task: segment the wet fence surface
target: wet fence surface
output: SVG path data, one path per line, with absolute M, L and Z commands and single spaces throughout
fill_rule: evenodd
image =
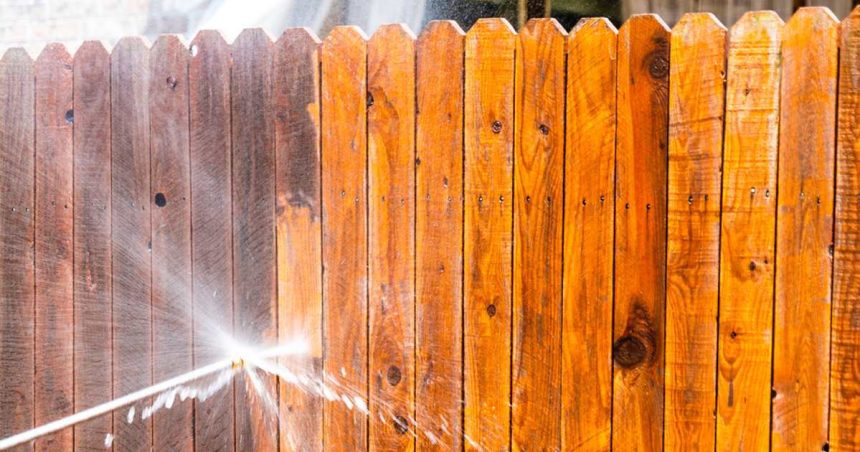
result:
M 290 29 L 274 42 L 261 30 L 247 30 L 229 45 L 215 32 L 202 32 L 188 45 L 173 37 L 122 40 L 110 53 L 100 43 L 86 42 L 72 56 L 61 46 L 48 46 L 34 61 L 23 51 L 9 50 L 0 63 L 0 438 L 44 423 L 222 358 L 224 335 L 254 347 L 297 338 L 308 341 L 310 353 L 281 363 L 299 375 L 328 382 L 341 395 L 320 396 L 266 374 L 239 380 L 205 400 L 179 401 L 144 420 L 119 411 L 34 442 L 37 450 L 104 449 L 107 441 L 116 450 L 319 450 L 399 449 L 662 450 L 860 449 L 860 61 L 860 9 L 840 22 L 825 8 L 803 8 L 785 23 L 772 12 L 749 12 L 728 30 L 707 14 L 685 15 L 671 31 L 655 16 L 634 16 L 617 31 L 604 19 L 585 19 L 568 33 L 551 20 L 532 20 L 518 33 L 502 20 L 481 20 L 466 33 L 450 22 L 433 22 L 417 37 L 399 25 L 381 27 L 370 39 L 356 28 L 338 27 L 321 42 L 302 29 Z

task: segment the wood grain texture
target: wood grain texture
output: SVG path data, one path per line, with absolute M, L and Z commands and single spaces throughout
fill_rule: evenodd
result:
M 192 352 L 192 297 L 189 126 L 188 48 L 175 36 L 161 36 L 153 44 L 150 55 L 149 98 L 149 109 L 151 121 L 151 147 L 152 161 L 150 203 L 152 238 L 152 293 L 153 381 L 162 381 L 193 369 Z M 187 451 L 193 449 L 193 405 L 189 403 L 177 403 L 170 409 L 153 414 L 153 448 L 157 450 Z
M 611 440 L 613 267 L 616 103 L 617 30 L 608 20 L 601 18 L 582 19 L 572 31 L 568 39 L 567 91 L 564 223 L 563 301 L 561 401 L 562 407 L 562 450 L 609 450 Z
M 719 344 L 717 382 L 717 449 L 723 451 L 768 449 L 769 427 L 770 405 L 773 293 L 775 254 L 775 234 L 779 116 L 780 48 L 783 24 L 778 15 L 772 12 L 746 13 L 731 29 L 728 49 L 723 166 L 720 249 Z
M 111 55 L 111 194 L 111 233 L 112 281 L 113 397 L 120 397 L 153 384 L 151 286 L 150 171 L 150 116 L 148 107 L 150 62 L 148 45 L 141 38 L 123 38 L 113 49 Z M 135 422 L 126 422 L 126 409 L 114 413 L 114 443 L 118 450 L 148 450 L 152 445 L 152 419 L 139 419 Z
M 512 449 L 560 449 L 561 419 L 562 222 L 563 218 L 565 91 L 565 55 L 567 34 L 555 19 L 531 19 L 520 31 L 517 43 L 515 108 L 514 191 L 514 237 L 512 371 Z
M 836 165 L 835 233 L 831 338 L 829 439 L 832 450 L 855 450 L 860 448 L 860 325 L 856 321 L 860 316 L 860 208 L 860 165 L 860 76 L 860 16 L 860 8 L 856 8 L 841 24 L 841 38 L 837 118 L 838 122 Z
M 72 236 L 73 208 L 72 204 L 73 140 L 72 122 L 65 117 L 72 108 L 72 58 L 63 45 L 49 43 L 35 61 L 35 213 L 37 220 L 35 228 L 35 303 L 37 307 L 35 321 L 35 400 L 34 425 L 40 425 L 60 417 L 73 414 L 73 275 Z M 67 429 L 34 441 L 34 448 L 41 451 L 70 450 L 73 446 L 72 429 Z
M 77 51 L 74 58 L 74 177 L 74 382 L 74 408 L 76 412 L 110 400 L 112 393 L 112 342 L 111 338 L 112 308 L 111 183 L 111 137 L 110 56 L 101 43 L 96 41 L 86 41 Z M 106 435 L 112 431 L 111 416 L 105 416 L 74 426 L 75 449 L 103 449 Z
M 303 340 L 310 346 L 310 356 L 282 359 L 282 364 L 295 373 L 315 381 L 322 377 L 322 282 L 320 196 L 320 78 L 319 39 L 306 28 L 292 28 L 285 31 L 275 44 L 273 60 L 273 87 L 276 166 L 276 195 L 279 336 L 281 343 Z M 282 450 L 322 450 L 322 398 L 281 380 L 280 386 L 280 444 Z
M 349 397 L 367 401 L 368 391 L 367 321 L 368 317 L 367 169 L 367 37 L 356 27 L 336 27 L 323 42 L 321 53 L 322 81 L 322 203 L 323 263 L 324 373 L 326 384 Z M 355 451 L 367 449 L 367 416 L 359 410 L 350 410 L 338 400 L 324 402 L 324 446 L 333 450 Z
M 35 102 L 33 61 L 23 49 L 15 48 L 6 51 L 0 60 L 0 213 L 0 317 L 0 437 L 4 437 L 33 427 L 34 399 L 34 332 L 35 328 L 34 281 L 34 192 L 35 158 L 34 154 L 35 132 L 34 108 Z M 27 445 L 22 449 L 31 450 L 33 446 Z
M 368 153 L 368 232 L 370 289 L 369 320 L 369 360 L 370 390 L 369 445 L 373 450 L 413 450 L 416 427 L 414 423 L 414 331 L 415 303 L 414 280 L 415 222 L 415 36 L 404 25 L 382 25 L 368 41 L 367 73 L 368 106 L 367 111 Z
M 511 342 L 513 229 L 514 92 L 516 33 L 505 19 L 481 19 L 467 32 L 465 54 L 465 102 L 464 131 L 465 153 L 464 265 L 467 270 L 464 276 L 464 423 L 468 449 L 483 448 L 493 450 L 504 450 L 510 447 Z
M 415 228 L 416 304 L 415 422 L 421 429 L 416 440 L 416 448 L 422 450 L 460 450 L 462 446 L 462 404 L 463 238 L 463 80 L 465 33 L 454 21 L 434 21 L 429 23 L 418 39 L 416 62 L 416 89 L 417 105 L 416 128 L 416 224 Z
M 618 49 L 616 184 L 614 341 L 613 346 L 614 372 L 613 413 L 613 446 L 625 450 L 657 450 L 663 446 L 664 343 L 664 307 L 666 292 L 666 241 L 668 112 L 669 98 L 668 88 L 670 32 L 656 15 L 637 15 L 629 19 L 619 30 Z
M 780 117 L 775 298 L 773 384 L 776 395 L 773 401 L 772 428 L 772 444 L 774 449 L 797 448 L 809 450 L 822 448 L 828 438 L 828 423 L 831 287 L 834 186 L 834 168 L 838 42 L 838 22 L 826 8 L 802 8 L 786 23 L 782 47 L 781 113 Z
M 233 307 L 232 244 L 232 199 L 230 61 L 230 48 L 218 32 L 201 30 L 190 44 L 197 52 L 189 61 L 189 138 L 192 236 L 191 234 L 194 350 L 193 356 L 195 368 L 223 358 L 222 340 L 225 335 L 232 335 Z M 234 450 L 234 408 L 232 387 L 214 394 L 204 402 L 194 402 L 194 446 L 199 450 Z
M 691 13 L 684 15 L 673 29 L 670 47 L 669 126 L 669 174 L 666 329 L 665 410 L 665 447 L 670 450 L 687 447 L 699 450 L 713 450 L 715 442 L 717 323 L 719 275 L 720 206 L 725 88 L 726 30 L 711 13 Z
M 232 124 L 232 177 L 233 247 L 234 335 L 240 343 L 273 345 L 278 341 L 277 320 L 275 217 L 275 162 L 273 125 L 271 118 L 272 42 L 263 29 L 245 29 L 232 44 L 231 100 Z M 265 451 L 278 450 L 278 423 L 273 413 L 277 408 L 277 384 L 274 377 L 256 372 L 256 376 L 267 395 L 263 397 L 247 375 L 235 385 L 236 449 Z M 267 397 L 275 403 L 271 407 Z

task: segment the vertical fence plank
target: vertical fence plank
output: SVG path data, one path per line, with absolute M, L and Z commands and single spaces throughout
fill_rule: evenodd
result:
M 192 279 L 194 330 L 194 363 L 196 368 L 223 358 L 222 338 L 233 333 L 232 234 L 231 137 L 230 48 L 219 33 L 214 31 L 201 31 L 191 43 L 192 57 L 189 63 L 189 151 L 190 155 L 192 246 Z M 199 450 L 234 449 L 234 413 L 233 392 L 230 388 L 215 393 L 203 402 L 195 401 L 194 431 L 195 435 L 195 447 Z
M 629 19 L 619 31 L 617 100 L 618 108 L 616 167 L 616 213 L 614 341 L 613 445 L 643 450 L 662 448 L 663 432 L 664 305 L 665 301 L 666 248 L 668 91 L 670 33 L 659 17 L 652 15 L 638 15 Z
M 367 79 L 368 100 L 367 117 L 368 144 L 369 260 L 370 285 L 369 324 L 370 413 L 369 442 L 371 448 L 379 450 L 404 449 L 414 449 L 414 320 L 415 177 L 415 36 L 404 25 L 387 25 L 379 28 L 368 42 Z
M 190 199 L 188 49 L 176 36 L 161 36 L 153 45 L 150 56 L 149 101 L 152 134 L 151 139 L 152 165 L 150 192 L 152 235 L 153 377 L 155 381 L 162 381 L 193 369 L 192 356 L 192 300 Z M 177 403 L 171 409 L 155 413 L 153 420 L 153 449 L 158 450 L 193 450 L 193 405 L 189 403 Z
M 760 450 L 768 448 L 769 439 L 773 291 L 775 256 L 775 231 L 777 180 L 777 156 L 779 121 L 780 48 L 783 23 L 774 12 L 746 13 L 731 29 L 728 49 L 720 246 L 720 276 L 717 426 L 717 450 L 735 451 L 741 448 Z
M 512 448 L 556 449 L 560 448 L 561 404 L 561 331 L 562 299 L 561 293 L 565 98 L 565 55 L 567 34 L 555 19 L 532 19 L 521 29 L 518 37 L 516 66 L 514 178 L 514 202 L 513 338 Z
M 860 79 L 855 74 L 860 73 L 860 8 L 855 8 L 841 24 L 841 39 L 839 81 L 837 153 L 836 158 L 837 182 L 836 186 L 834 268 L 830 378 L 831 382 L 829 428 L 830 443 L 833 450 L 860 450 L 860 325 L 856 321 L 860 316 L 860 165 Z
M 462 446 L 462 292 L 463 260 L 462 256 L 463 212 L 463 78 L 465 34 L 454 21 L 435 21 L 428 24 L 417 43 L 416 72 L 417 97 L 416 152 L 416 336 L 415 421 L 420 430 L 416 445 L 419 450 L 460 450 Z
M 320 157 L 319 40 L 306 28 L 292 28 L 285 31 L 275 44 L 273 66 L 273 95 L 276 120 L 274 124 L 276 161 L 278 284 L 278 298 L 279 338 L 282 343 L 298 340 L 306 340 L 310 348 L 310 357 L 284 359 L 282 363 L 298 374 L 316 381 L 322 377 L 322 278 L 320 204 Z M 320 397 L 282 381 L 280 385 L 280 441 L 282 450 L 322 450 L 322 401 Z
M 113 346 L 113 397 L 120 397 L 152 384 L 151 283 L 149 190 L 150 186 L 150 117 L 148 108 L 149 74 L 149 47 L 140 38 L 124 38 L 117 43 L 111 54 L 111 205 L 112 229 L 111 236 L 113 316 L 112 328 Z M 114 413 L 114 441 L 118 450 L 148 450 L 152 444 L 152 420 L 125 421 L 125 410 Z
M 699 450 L 713 450 L 715 439 L 717 328 L 721 177 L 724 101 L 726 30 L 711 13 L 692 13 L 684 15 L 672 31 L 670 58 L 669 139 L 668 245 L 667 258 L 665 442 L 668 450 L 689 447 Z
M 74 201 L 74 369 L 74 410 L 80 411 L 110 399 L 112 392 L 112 352 L 111 325 L 112 321 L 111 240 L 111 155 L 110 56 L 100 42 L 87 41 L 79 48 L 74 57 Z M 74 426 L 75 449 L 103 449 L 106 435 L 112 431 L 111 416 L 103 416 Z
M 0 323 L 0 406 L 0 438 L 33 427 L 34 393 L 34 248 L 34 176 L 35 172 L 34 151 L 35 134 L 34 127 L 34 82 L 33 61 L 22 48 L 6 50 L 0 62 L 0 210 Z
M 582 19 L 572 31 L 568 40 L 564 231 L 562 363 L 562 450 L 604 450 L 610 448 L 612 393 L 612 329 L 615 154 L 617 29 L 605 18 Z
M 232 45 L 231 101 L 232 111 L 233 247 L 233 266 L 235 309 L 234 325 L 236 337 L 240 342 L 257 346 L 264 344 L 271 345 L 277 341 L 277 314 L 275 254 L 275 165 L 271 116 L 271 94 L 272 42 L 262 29 L 247 29 L 240 34 Z M 277 420 L 273 415 L 277 409 L 277 387 L 274 377 L 255 372 L 235 386 L 236 450 L 278 450 Z M 249 378 L 259 378 L 259 387 Z
M 516 33 L 505 19 L 480 19 L 467 33 L 465 55 L 465 156 L 464 265 L 468 270 L 464 280 L 464 352 L 465 434 L 470 446 L 496 450 L 508 448 L 510 443 L 511 318 L 512 312 L 512 211 L 514 131 L 514 92 Z
M 829 381 L 831 282 L 832 259 L 830 253 L 833 235 L 835 116 L 838 40 L 838 23 L 827 8 L 802 8 L 786 23 L 782 50 L 781 115 L 780 120 L 776 282 L 773 381 L 774 390 L 772 443 L 774 448 L 820 449 L 827 440 L 828 432 L 827 418 Z
M 37 308 L 35 314 L 35 426 L 73 413 L 73 339 L 72 182 L 73 160 L 72 133 L 72 58 L 63 45 L 49 43 L 35 61 L 35 213 L 37 221 L 35 225 L 35 303 Z M 72 450 L 72 429 L 66 429 L 55 434 L 44 437 L 34 443 L 35 450 Z
M 321 53 L 322 81 L 322 195 L 323 265 L 324 373 L 327 384 L 352 397 L 367 401 L 367 305 L 368 285 L 367 262 L 367 202 L 366 198 L 367 144 L 366 125 L 367 103 L 366 75 L 367 39 L 357 27 L 336 27 L 324 41 Z M 367 417 L 359 410 L 351 410 L 335 399 L 324 404 L 324 445 L 346 450 L 365 450 L 367 446 Z

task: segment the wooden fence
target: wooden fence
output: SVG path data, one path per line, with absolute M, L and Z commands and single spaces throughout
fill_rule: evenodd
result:
M 860 450 L 860 8 L 841 23 L 824 8 L 802 8 L 785 24 L 773 12 L 748 12 L 728 31 L 709 14 L 686 14 L 671 31 L 655 16 L 634 16 L 617 31 L 604 19 L 586 19 L 568 34 L 552 20 L 531 20 L 518 34 L 502 19 L 481 20 L 465 34 L 452 22 L 433 22 L 416 38 L 402 26 L 383 26 L 369 40 L 356 27 L 337 27 L 322 43 L 303 29 L 289 29 L 274 43 L 261 30 L 247 30 L 230 46 L 215 32 L 201 32 L 187 47 L 175 37 L 160 37 L 150 48 L 139 39 L 123 39 L 109 54 L 101 44 L 87 41 L 72 57 L 61 46 L 48 46 L 34 62 L 23 51 L 11 50 L 0 61 L 0 437 L 38 425 L 211 361 L 224 352 L 211 342 L 213 323 L 254 344 L 301 336 L 310 340 L 311 357 L 291 360 L 291 368 L 347 388 L 369 402 L 370 415 L 266 377 L 260 383 L 274 393 L 281 417 L 272 416 L 246 380 L 203 401 L 179 403 L 137 423 L 118 412 L 35 442 L 37 450 L 101 449 L 109 432 L 117 450 L 356 450 L 369 449 L 690 450 Z

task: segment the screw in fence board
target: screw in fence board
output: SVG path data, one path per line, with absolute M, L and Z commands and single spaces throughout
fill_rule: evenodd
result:
M 276 261 L 275 248 L 275 167 L 271 99 L 272 41 L 262 29 L 247 29 L 240 34 L 232 45 L 231 98 L 232 136 L 233 227 L 234 333 L 240 343 L 255 344 L 271 344 L 277 341 Z M 262 397 L 245 380 L 235 384 L 236 446 L 237 450 L 278 450 L 277 422 Z M 277 382 L 272 375 L 260 375 L 265 391 L 272 395 L 277 405 Z
M 39 307 L 36 311 L 35 324 L 35 401 L 34 424 L 39 425 L 73 413 L 73 294 L 72 225 L 73 219 L 72 196 L 73 149 L 72 124 L 67 118 L 68 112 L 72 111 L 72 58 L 63 45 L 49 43 L 38 57 L 34 65 L 35 87 L 35 213 L 38 220 L 35 225 L 35 305 Z M 38 440 L 33 444 L 36 450 L 69 450 L 73 448 L 72 429 L 65 430 Z
M 152 366 L 151 279 L 150 241 L 152 236 L 150 226 L 150 139 L 149 90 L 150 50 L 141 38 L 123 38 L 114 47 L 111 54 L 111 217 L 112 277 L 113 399 L 153 384 Z M 127 450 L 149 448 L 152 444 L 152 419 L 129 423 L 125 421 L 125 413 L 116 412 L 114 416 L 114 443 L 118 449 Z
M 854 75 L 860 71 L 860 6 L 841 23 L 841 37 L 838 102 L 838 130 L 837 141 L 834 270 L 831 346 L 829 439 L 832 450 L 855 450 L 860 448 L 860 401 L 857 397 L 860 392 L 860 328 L 856 321 L 860 316 L 860 240 L 857 234 L 858 226 L 860 191 L 859 145 L 860 131 L 860 81 Z
M 772 326 L 777 180 L 777 156 L 779 121 L 780 50 L 783 22 L 774 12 L 751 12 L 746 14 L 731 28 L 728 49 L 723 166 L 720 250 L 720 287 L 717 389 L 717 450 L 734 451 L 744 446 L 758 451 L 769 447 Z
M 423 450 L 439 447 L 454 450 L 462 449 L 462 361 L 463 281 L 463 81 L 465 34 L 454 21 L 433 21 L 428 24 L 418 39 L 416 53 L 416 160 L 415 165 L 416 201 L 416 256 L 416 333 L 415 420 L 424 432 L 416 440 L 416 448 Z
M 605 450 L 610 448 L 612 395 L 612 329 L 615 154 L 617 30 L 606 18 L 582 19 L 571 32 L 567 44 L 566 129 L 564 238 L 561 402 L 562 406 L 562 450 Z
M 665 447 L 670 450 L 688 447 L 705 450 L 714 448 L 715 436 L 717 325 L 721 178 L 725 89 L 726 29 L 711 13 L 689 13 L 684 15 L 673 29 L 670 47 L 669 115 L 668 222 L 665 397 Z
M 282 364 L 302 375 L 315 379 L 322 378 L 322 278 L 320 204 L 320 102 L 319 39 L 306 28 L 290 28 L 285 31 L 275 44 L 273 60 L 273 87 L 276 166 L 276 202 L 278 270 L 278 328 L 281 343 L 307 339 L 311 356 L 282 359 Z M 280 386 L 280 441 L 282 450 L 322 450 L 322 399 L 282 380 Z
M 464 279 L 464 355 L 465 434 L 482 448 L 497 450 L 509 448 L 510 435 L 512 252 L 512 209 L 514 133 L 514 92 L 516 32 L 505 19 L 481 19 L 467 32 L 465 54 L 465 148 L 464 265 L 467 270 Z
M 0 438 L 33 427 L 34 393 L 34 249 L 34 176 L 35 172 L 34 153 L 34 80 L 33 61 L 22 48 L 14 48 L 6 51 L 0 59 L 0 209 L 0 249 L 3 255 L 0 264 L 0 366 Z
M 780 119 L 777 224 L 773 384 L 778 396 L 773 400 L 772 443 L 774 448 L 820 449 L 827 441 L 827 416 L 829 389 L 831 278 L 832 261 L 829 250 L 833 237 L 834 167 L 838 36 L 838 22 L 828 9 L 803 7 L 786 23 L 782 47 L 781 113 Z
M 367 111 L 368 142 L 369 260 L 370 284 L 369 321 L 370 410 L 369 440 L 370 448 L 379 450 L 414 449 L 414 434 L 420 434 L 411 420 L 414 409 L 414 324 L 415 306 L 414 277 L 415 223 L 415 36 L 403 25 L 386 25 L 377 29 L 368 43 L 367 90 L 376 102 Z
M 670 32 L 659 17 L 652 15 L 638 15 L 629 19 L 619 30 L 617 99 L 618 105 L 616 165 L 615 290 L 613 359 L 614 363 L 613 424 L 612 442 L 615 446 L 643 450 L 662 449 L 663 419 L 664 317 L 666 261 L 666 215 L 669 48 Z
M 151 195 L 154 205 L 150 206 L 152 231 L 153 377 L 154 381 L 162 381 L 178 374 L 193 370 L 192 335 L 192 306 L 189 302 L 192 293 L 189 134 L 189 100 L 188 73 L 189 49 L 175 36 L 161 36 L 155 42 L 150 52 L 149 105 L 151 128 Z M 153 450 L 191 450 L 193 446 L 193 419 L 192 404 L 184 403 L 153 415 Z M 159 194 L 165 199 L 159 203 Z
M 366 79 L 367 37 L 356 27 L 335 27 L 323 42 L 321 53 L 322 83 L 321 116 L 322 162 L 323 306 L 325 356 L 324 373 L 328 382 L 348 389 L 349 395 L 367 400 L 368 378 L 367 373 L 368 265 L 366 180 L 367 164 L 367 137 L 366 130 L 367 96 Z M 323 441 L 326 446 L 331 445 L 350 450 L 364 450 L 367 446 L 367 417 L 361 412 L 351 411 L 337 401 L 327 401 L 324 405 Z
M 192 42 L 188 79 L 189 99 L 189 136 L 191 209 L 192 287 L 194 327 L 194 346 L 193 359 L 196 367 L 214 362 L 223 356 L 209 341 L 222 332 L 214 330 L 213 324 L 227 329 L 223 333 L 233 334 L 232 225 L 230 67 L 230 48 L 219 33 L 214 31 L 200 31 Z M 230 450 L 234 442 L 234 413 L 233 390 L 227 389 L 216 393 L 204 402 L 195 401 L 194 431 L 196 448 L 200 450 L 214 450 L 226 444 Z
M 556 449 L 560 448 L 561 402 L 562 232 L 563 204 L 565 97 L 565 55 L 567 34 L 555 19 L 530 19 L 520 31 L 517 42 L 514 146 L 514 238 L 512 370 L 512 448 Z
M 86 409 L 110 399 L 112 394 L 111 366 L 112 356 L 111 326 L 112 322 L 111 239 L 111 147 L 110 56 L 100 42 L 86 41 L 77 51 L 74 57 L 74 201 L 74 322 L 74 412 Z M 75 449 L 103 449 L 106 435 L 112 432 L 112 417 L 107 416 L 74 426 Z

